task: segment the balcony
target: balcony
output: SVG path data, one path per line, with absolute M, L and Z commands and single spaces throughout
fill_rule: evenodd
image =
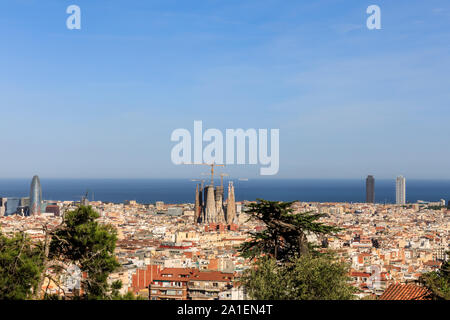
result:
M 182 293 L 175 292 L 177 291 L 169 292 L 171 291 L 165 292 L 167 291 L 159 291 L 161 292 L 153 293 L 153 291 L 150 295 L 150 299 L 153 298 L 163 299 L 168 300 L 166 299 L 179 300 L 186 296 L 186 292 L 184 291 L 180 292 Z
M 151 287 L 157 289 L 164 288 L 176 288 L 181 289 L 186 288 L 186 285 L 182 283 L 178 283 L 178 285 L 175 281 L 175 283 L 165 282 L 156 282 L 151 284 Z
M 189 284 L 188 287 L 189 290 L 195 290 L 206 291 L 219 292 L 227 289 L 226 288 L 226 287 L 221 288 L 221 287 L 209 285 L 193 285 Z
M 218 293 L 213 293 L 207 292 L 203 293 L 199 292 L 189 292 L 188 295 L 189 298 L 193 300 L 213 300 L 218 298 Z

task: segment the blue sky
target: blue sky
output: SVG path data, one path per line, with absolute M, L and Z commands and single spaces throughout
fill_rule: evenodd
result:
M 193 129 L 193 120 L 202 120 L 205 128 L 280 128 L 280 169 L 277 178 L 360 178 L 369 174 L 382 178 L 391 178 L 401 174 L 411 178 L 450 179 L 450 5 L 448 0 L 411 1 L 401 0 L 394 1 L 332 0 L 328 1 L 206 0 L 184 1 L 17 0 L 0 2 L 0 114 L 1 150 L 0 177 L 30 177 L 35 174 L 48 178 L 173 178 L 177 177 L 196 178 L 208 168 L 172 165 L 170 152 L 175 143 L 170 141 L 170 133 L 177 128 Z M 80 5 L 82 16 L 82 30 L 66 29 L 66 7 L 72 4 Z M 375 3 L 381 7 L 382 30 L 366 29 L 366 7 Z M 258 177 L 259 166 L 229 166 L 224 170 L 234 177 Z

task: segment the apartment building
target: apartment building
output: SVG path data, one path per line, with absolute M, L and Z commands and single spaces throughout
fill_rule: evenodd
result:
M 232 282 L 234 278 L 234 274 L 217 271 L 199 271 L 198 269 L 186 268 L 167 268 L 160 271 L 149 285 L 149 300 L 215 300 L 219 299 L 219 294 L 232 288 Z

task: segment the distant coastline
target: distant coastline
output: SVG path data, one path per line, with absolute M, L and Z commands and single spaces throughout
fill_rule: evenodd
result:
M 62 200 L 77 201 L 89 190 L 89 200 L 120 203 L 126 200 L 135 200 L 140 203 L 153 203 L 157 201 L 163 201 L 167 203 L 193 203 L 196 182 L 185 179 L 49 179 L 41 178 L 43 196 L 45 200 Z M 363 179 L 251 179 L 245 182 L 235 179 L 236 201 L 263 199 L 287 201 L 299 200 L 309 202 L 365 202 L 365 183 Z M 406 188 L 407 202 L 411 203 L 420 200 L 429 201 L 450 200 L 450 180 L 426 180 L 412 179 L 407 181 Z M 24 197 L 29 195 L 31 178 L 29 179 L 0 179 L 0 197 Z M 391 179 L 378 179 L 375 185 L 375 199 L 377 203 L 393 203 L 395 199 L 395 181 Z M 220 183 L 218 178 L 216 184 Z M 225 179 L 224 184 L 229 180 Z

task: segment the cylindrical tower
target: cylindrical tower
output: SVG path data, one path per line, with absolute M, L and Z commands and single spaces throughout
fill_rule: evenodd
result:
M 40 215 L 41 213 L 42 190 L 39 178 L 36 174 L 32 180 L 30 190 L 30 215 Z

